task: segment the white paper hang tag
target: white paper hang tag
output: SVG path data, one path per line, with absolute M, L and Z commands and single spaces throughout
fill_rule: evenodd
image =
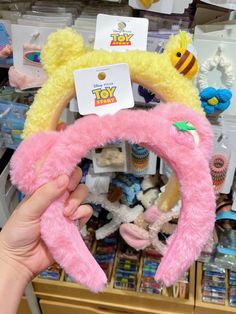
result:
M 101 116 L 107 114 L 113 114 L 122 109 L 134 107 L 134 102 L 128 64 L 124 63 L 120 64 L 108 65 L 100 67 L 91 68 L 76 70 L 74 73 L 74 78 L 79 112 L 81 115 L 94 114 Z
M 139 18 L 119 16 L 114 16 L 102 14 L 98 14 L 97 19 L 95 40 L 94 49 L 103 49 L 111 51 L 116 51 L 139 50 L 146 50 L 148 30 L 148 19 L 144 18 Z

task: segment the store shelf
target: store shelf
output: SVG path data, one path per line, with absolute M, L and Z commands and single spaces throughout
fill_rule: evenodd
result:
M 84 313 L 89 314 L 116 313 L 143 314 L 182 313 L 192 313 L 194 306 L 195 273 L 195 265 L 193 265 L 190 270 L 189 294 L 187 299 L 174 298 L 161 295 L 152 295 L 138 292 L 134 292 L 112 288 L 112 281 L 104 293 L 94 294 L 77 284 L 63 281 L 64 277 L 64 274 L 61 275 L 60 281 L 55 281 L 44 279 L 36 278 L 33 283 L 35 293 L 40 300 L 43 309 L 43 314 L 53 314 L 55 309 L 55 313 L 59 314 L 60 313 L 78 313 L 75 311 L 73 312 L 74 308 L 89 308 L 89 310 L 78 312 L 80 314 Z M 64 312 L 58 308 L 64 308 Z M 71 307 L 71 312 L 69 310 Z
M 17 314 L 32 314 L 31 310 L 30 309 L 26 298 L 24 297 L 23 297 L 20 303 L 20 306 L 19 306 Z
M 226 304 L 224 305 L 220 305 L 211 303 L 203 302 L 202 299 L 202 272 L 203 264 L 199 262 L 197 264 L 196 291 L 196 293 L 195 314 L 207 314 L 211 313 L 218 314 L 232 313 L 236 313 L 236 308 L 234 307 L 229 306 L 228 297 L 226 300 Z M 226 275 L 226 280 L 228 283 L 228 279 Z M 228 294 L 228 288 L 227 290 L 227 296 Z

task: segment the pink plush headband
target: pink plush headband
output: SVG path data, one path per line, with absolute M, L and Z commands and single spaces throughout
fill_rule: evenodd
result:
M 212 135 L 210 126 L 206 118 L 198 114 L 185 106 L 164 104 L 150 111 L 134 110 L 123 110 L 114 115 L 101 117 L 89 116 L 80 119 L 65 130 L 60 132 L 44 132 L 34 135 L 26 140 L 21 144 L 12 158 L 11 167 L 12 182 L 25 194 L 31 194 L 41 185 L 62 174 L 70 175 L 78 162 L 93 148 L 118 139 L 125 140 L 142 145 L 150 149 L 165 160 L 172 168 L 180 182 L 182 198 L 182 207 L 177 229 L 169 240 L 155 278 L 162 281 L 168 286 L 174 283 L 199 255 L 214 226 L 215 198 L 209 168 L 209 160 L 211 151 Z M 106 283 L 105 275 L 85 245 L 76 226 L 63 215 L 64 202 L 68 196 L 66 192 L 61 198 L 57 200 L 46 210 L 41 219 L 41 235 L 56 261 L 76 280 L 88 287 L 93 291 L 99 291 L 103 289 Z M 195 127 L 196 131 L 190 130 Z

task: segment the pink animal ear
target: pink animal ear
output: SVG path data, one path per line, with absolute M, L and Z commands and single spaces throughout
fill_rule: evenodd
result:
M 24 194 L 31 194 L 35 191 L 36 187 L 36 178 L 43 163 L 50 149 L 55 143 L 58 139 L 59 133 L 55 132 L 47 133 L 42 132 L 37 134 L 22 142 L 21 144 L 14 154 L 11 161 L 11 179 L 12 183 L 18 187 Z
M 170 131 L 172 138 L 174 138 L 177 144 L 180 144 L 188 148 L 194 149 L 195 145 L 193 136 L 191 136 L 191 129 L 189 135 L 179 132 L 179 136 L 177 136 L 177 132 L 173 132 L 173 123 L 178 122 L 187 122 L 189 126 L 192 125 L 196 130 L 196 132 L 199 138 L 198 148 L 199 148 L 207 160 L 209 160 L 211 156 L 213 139 L 213 134 L 209 130 L 209 123 L 207 119 L 203 119 L 201 115 L 197 114 L 193 114 L 193 110 L 185 106 L 182 107 L 181 111 L 172 110 L 172 108 L 165 105 L 166 104 L 162 104 L 156 107 L 152 110 L 152 114 L 158 117 L 160 108 L 161 110 L 161 116 L 166 118 L 172 123 L 170 126 Z
M 137 250 L 145 249 L 146 247 L 150 245 L 149 235 L 148 231 L 145 230 L 131 223 L 121 224 L 119 231 L 120 229 L 120 233 L 123 238 L 129 245 Z

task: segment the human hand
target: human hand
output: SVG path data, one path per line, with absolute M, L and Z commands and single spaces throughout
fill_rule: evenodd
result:
M 87 196 L 88 190 L 85 185 L 78 185 L 82 175 L 81 169 L 76 169 L 70 178 L 64 175 L 42 186 L 30 197 L 23 200 L 15 210 L 6 224 L 0 234 L 0 258 L 4 263 L 11 264 L 13 269 L 25 272 L 28 282 L 41 271 L 48 267 L 54 261 L 46 246 L 40 237 L 40 217 L 47 208 L 55 199 L 60 197 L 67 189 L 70 193 L 64 213 L 64 215 L 73 220 L 80 219 L 80 228 L 88 221 L 92 213 L 92 208 L 88 205 L 80 205 Z

